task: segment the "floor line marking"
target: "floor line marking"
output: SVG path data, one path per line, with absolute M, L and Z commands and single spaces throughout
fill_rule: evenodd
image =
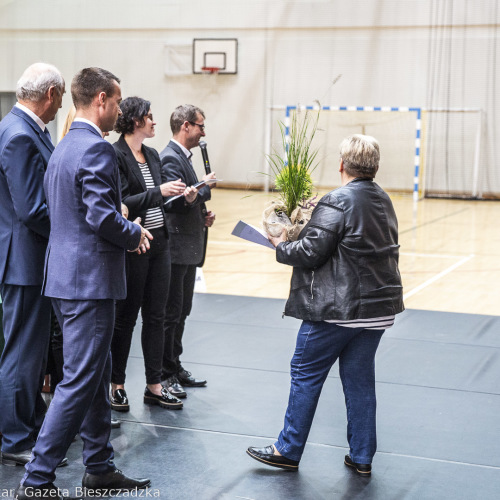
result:
M 184 427 L 180 427 L 162 424 L 158 424 L 145 422 L 121 420 L 125 422 L 148 427 L 156 427 L 177 430 L 219 435 L 225 435 L 233 437 L 240 437 L 252 439 L 275 440 L 275 437 L 270 437 L 235 433 L 213 430 Z M 416 455 L 402 454 L 380 451 L 376 452 L 382 455 L 416 459 L 442 463 L 471 466 L 481 468 L 497 470 L 500 470 L 500 466 L 495 466 L 450 460 L 420 456 Z M 308 445 L 324 447 L 344 450 L 348 450 L 347 446 L 343 446 L 312 442 L 308 441 Z
M 454 270 L 467 262 L 473 258 L 475 254 L 472 254 L 466 257 L 465 257 L 458 262 L 449 267 L 410 291 L 403 295 L 403 300 L 405 300 L 419 292 L 423 289 L 437 281 Z

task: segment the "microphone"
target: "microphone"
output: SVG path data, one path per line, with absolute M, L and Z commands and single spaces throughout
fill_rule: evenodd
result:
M 208 156 L 207 150 L 207 146 L 206 142 L 200 140 L 199 144 L 204 164 L 204 166 L 206 174 L 210 174 L 211 173 L 211 169 Z

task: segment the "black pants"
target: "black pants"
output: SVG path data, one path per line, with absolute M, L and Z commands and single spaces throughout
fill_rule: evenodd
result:
M 182 344 L 182 338 L 186 319 L 191 312 L 196 274 L 196 265 L 182 265 L 172 264 L 171 269 L 171 275 L 169 293 L 165 311 L 165 319 L 164 323 L 165 339 L 163 359 L 162 380 L 178 373 L 181 368 L 180 357 L 183 351 Z
M 156 384 L 161 382 L 162 364 L 162 355 L 164 348 L 164 334 L 163 327 L 165 306 L 168 294 L 170 277 L 170 253 L 167 239 L 163 228 L 150 230 L 154 238 L 150 243 L 151 247 L 145 254 L 127 253 L 127 298 L 116 302 L 116 319 L 111 347 L 112 359 L 112 384 L 124 384 L 126 367 L 131 345 L 132 336 L 140 308 L 143 322 L 141 339 L 145 366 L 146 384 Z
M 52 309 L 51 318 L 51 323 L 50 342 L 47 365 L 46 374 L 50 375 L 51 392 L 54 392 L 57 385 L 63 378 L 63 366 L 64 362 L 63 355 L 63 340 L 62 331 L 57 319 L 55 312 Z

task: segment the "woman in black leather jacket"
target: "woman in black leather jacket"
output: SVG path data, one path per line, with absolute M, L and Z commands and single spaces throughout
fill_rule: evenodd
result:
M 270 239 L 276 248 L 277 262 L 293 266 L 290 295 L 285 308 L 285 314 L 304 320 L 297 337 L 296 350 L 291 363 L 291 387 L 284 427 L 275 443 L 265 448 L 250 447 L 246 452 L 253 458 L 265 464 L 290 470 L 297 470 L 305 445 L 323 384 L 333 364 L 339 359 L 339 370 L 345 396 L 348 422 L 347 432 L 350 449 L 343 462 L 361 476 L 371 475 L 371 463 L 376 450 L 376 435 L 375 418 L 376 406 L 374 360 L 376 351 L 384 331 L 393 325 L 395 315 L 403 311 L 402 288 L 398 265 L 399 253 L 397 219 L 390 198 L 373 180 L 378 169 L 380 155 L 377 141 L 370 136 L 355 135 L 347 138 L 340 145 L 340 168 L 342 187 L 329 193 L 322 198 L 313 212 L 311 219 L 295 242 L 286 242 L 284 236 Z

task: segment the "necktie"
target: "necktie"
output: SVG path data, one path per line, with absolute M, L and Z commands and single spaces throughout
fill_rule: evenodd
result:
M 52 143 L 51 136 L 49 131 L 47 127 L 45 127 L 44 132 L 50 142 Z

